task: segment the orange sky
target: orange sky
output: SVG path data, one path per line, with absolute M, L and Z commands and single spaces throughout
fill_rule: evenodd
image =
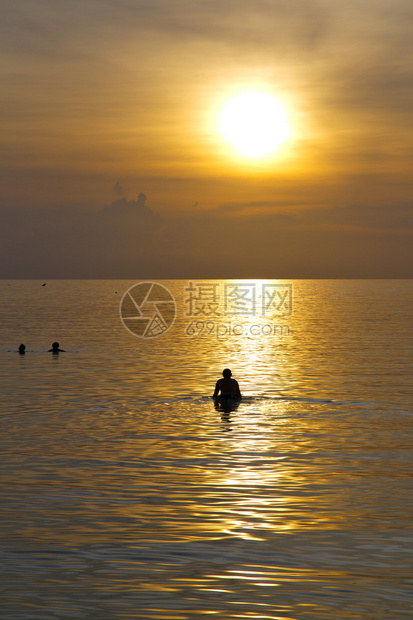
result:
M 371 256 L 371 276 L 380 277 L 383 253 L 407 245 L 390 275 L 411 276 L 405 261 L 411 241 L 413 129 L 411 108 L 413 81 L 411 32 L 413 8 L 409 0 L 348 2 L 309 0 L 303 1 L 179 0 L 175 2 L 132 0 L 76 0 L 64 3 L 48 0 L 4 0 L 0 10 L 1 70 L 1 162 L 0 209 L 16 212 L 14 235 L 19 216 L 26 211 L 80 209 L 80 213 L 100 210 L 123 195 L 134 201 L 141 191 L 147 196 L 147 205 L 175 228 L 181 217 L 196 229 L 196 218 L 206 217 L 213 229 L 216 220 L 239 231 L 256 230 L 257 241 L 252 250 L 266 256 L 255 264 L 258 271 L 268 265 L 272 244 L 262 246 L 258 240 L 272 226 L 278 228 L 282 214 L 295 218 L 290 232 L 292 245 L 307 233 L 309 242 L 315 230 L 345 237 L 351 231 L 367 235 L 379 228 L 381 237 L 376 240 L 377 268 Z M 273 156 L 258 162 L 235 156 L 219 132 L 219 112 L 230 96 L 245 90 L 263 90 L 277 95 L 287 112 L 293 137 Z M 337 277 L 342 277 L 342 265 L 351 257 L 354 240 L 348 239 L 336 257 Z M 319 272 L 319 262 L 314 253 L 314 278 Z M 5 255 L 9 267 L 19 258 Z M 303 273 L 308 271 L 308 257 L 302 261 Z M 404 240 L 391 237 L 398 229 Z M 357 269 L 352 266 L 348 275 L 357 276 Z

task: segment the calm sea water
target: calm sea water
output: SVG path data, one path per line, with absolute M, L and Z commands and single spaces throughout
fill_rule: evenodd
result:
M 210 617 L 219 619 L 366 620 L 413 618 L 412 452 L 413 426 L 411 370 L 413 359 L 412 332 L 413 281 L 193 281 L 191 302 L 187 281 L 161 281 L 176 299 L 177 318 L 168 332 L 157 338 L 137 338 L 124 328 L 119 316 L 119 301 L 134 281 L 34 281 L 1 281 L 0 363 L 2 379 L 0 425 L 1 470 L 0 614 L 1 620 L 112 619 L 199 620 Z M 214 403 L 210 397 L 216 380 L 228 365 L 245 395 L 237 409 Z M 66 352 L 56 356 L 46 351 L 56 339 Z M 263 306 L 263 283 L 273 295 L 273 302 Z M 28 347 L 24 357 L 15 352 L 21 342 Z M 286 291 L 293 299 L 292 309 L 282 297 Z

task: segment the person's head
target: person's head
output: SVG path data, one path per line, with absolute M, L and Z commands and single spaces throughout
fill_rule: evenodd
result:
M 230 378 L 232 374 L 231 370 L 227 368 L 223 370 L 223 374 L 222 372 L 224 378 Z
M 20 344 L 20 347 L 19 345 L 18 349 L 20 353 L 25 353 L 25 348 L 26 348 L 24 344 Z
M 54 342 L 53 344 L 52 342 L 52 349 L 56 350 L 59 349 L 59 344 L 58 342 Z

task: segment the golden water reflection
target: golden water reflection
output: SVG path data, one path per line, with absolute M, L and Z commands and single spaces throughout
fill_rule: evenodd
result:
M 374 319 L 383 318 L 378 331 L 361 284 L 296 283 L 295 310 L 290 319 L 292 337 L 260 338 L 189 338 L 180 330 L 188 319 L 179 315 L 175 332 L 151 343 L 133 343 L 117 326 L 117 306 L 105 283 L 97 283 L 91 292 L 85 285 L 62 284 L 49 309 L 40 304 L 36 311 L 45 325 L 66 331 L 69 353 L 54 361 L 36 351 L 23 360 L 11 355 L 2 400 L 6 404 L 1 437 L 0 479 L 2 531 L 2 613 L 6 617 L 38 617 L 40 608 L 52 620 L 60 617 L 189 620 L 201 617 L 312 620 L 341 620 L 376 617 L 378 608 L 386 618 L 408 617 L 411 610 L 411 536 L 411 414 L 407 400 L 409 384 L 400 368 L 413 353 L 394 327 L 386 329 L 389 308 L 379 303 L 386 285 L 376 290 Z M 238 407 L 217 407 L 210 397 L 216 380 L 225 366 L 231 367 L 245 396 Z M 395 305 L 400 313 L 407 288 L 399 284 Z M 99 321 L 86 311 L 99 299 Z M 68 308 L 78 308 L 79 318 L 68 321 Z M 27 296 L 22 289 L 21 308 Z

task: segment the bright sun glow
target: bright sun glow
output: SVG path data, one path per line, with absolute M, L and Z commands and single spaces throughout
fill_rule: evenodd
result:
M 237 96 L 231 99 L 222 110 L 220 119 L 222 132 L 226 140 L 233 145 L 240 154 L 247 157 L 256 158 L 268 156 L 275 152 L 281 144 L 285 142 L 290 136 L 290 131 L 285 112 L 279 102 L 269 94 L 249 92 Z

